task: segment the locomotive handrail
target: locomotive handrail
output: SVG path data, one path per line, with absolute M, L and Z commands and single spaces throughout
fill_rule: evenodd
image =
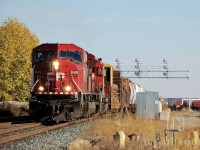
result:
M 37 84 L 39 82 L 39 78 L 32 87 L 31 89 L 31 93 L 32 92 L 34 88 Z
M 95 86 L 99 93 L 101 93 L 101 90 L 96 86 Z
M 82 91 L 76 82 L 73 78 L 72 74 L 71 77 L 71 78 L 73 82 L 80 91 L 82 94 Z

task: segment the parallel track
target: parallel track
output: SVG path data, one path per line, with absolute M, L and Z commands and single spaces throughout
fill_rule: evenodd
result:
M 36 127 L 43 126 L 39 123 L 29 123 L 27 124 L 21 124 L 17 126 L 18 125 L 10 125 L 10 127 L 3 129 L 0 130 L 0 138 L 1 136 L 2 135 L 3 135 L 18 131 L 27 129 Z
M 20 125 L 22 126 L 12 128 L 4 129 L 0 131 L 0 145 L 9 144 L 7 143 L 19 141 L 27 138 L 35 136 L 40 134 L 44 134 L 50 131 L 56 130 L 62 128 L 73 125 L 89 121 L 94 119 L 97 117 L 90 117 L 92 118 L 78 120 L 71 122 L 70 122 L 59 124 L 52 126 L 46 126 L 42 125 L 39 123 L 33 123 L 25 125 Z M 30 131 L 29 129 L 30 127 Z M 38 127 L 40 128 L 37 128 Z

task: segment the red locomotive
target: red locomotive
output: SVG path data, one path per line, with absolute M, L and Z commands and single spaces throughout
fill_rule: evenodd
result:
M 76 45 L 72 44 L 42 44 L 33 49 L 32 56 L 32 84 L 30 106 L 30 114 L 37 115 L 42 118 L 46 117 L 57 122 L 62 121 L 66 121 L 82 117 L 87 117 L 96 113 L 104 113 L 109 109 L 117 111 L 124 108 L 128 100 L 129 101 L 133 101 L 130 97 L 131 93 L 130 88 L 125 88 L 123 84 L 125 79 L 120 77 L 120 71 L 113 68 L 113 66 L 108 64 L 104 64 L 101 59 L 97 59 L 94 55 L 89 53 Z M 121 94 L 126 96 L 123 101 Z

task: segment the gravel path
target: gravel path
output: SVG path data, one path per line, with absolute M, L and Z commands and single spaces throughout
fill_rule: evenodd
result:
M 21 141 L 16 142 L 11 144 L 3 145 L 5 146 L 0 146 L 0 150 L 66 150 L 67 145 L 82 131 L 86 130 L 90 127 L 91 123 L 83 123 L 81 124 L 75 125 L 57 130 L 56 131 L 52 131 L 42 135 L 37 136 Z

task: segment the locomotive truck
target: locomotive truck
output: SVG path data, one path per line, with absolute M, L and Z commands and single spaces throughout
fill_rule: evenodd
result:
M 32 52 L 32 69 L 31 98 L 29 102 L 30 114 L 31 115 L 39 117 L 41 120 L 58 122 L 63 121 L 68 121 L 84 117 L 88 117 L 94 114 L 102 114 L 109 110 L 114 112 L 126 109 L 130 109 L 133 113 L 136 109 L 134 104 L 135 98 L 136 86 L 128 78 L 121 77 L 120 70 L 115 68 L 109 64 L 104 64 L 101 58 L 97 58 L 92 54 L 74 44 L 63 44 L 59 43 L 55 44 L 50 44 L 42 44 L 34 48 Z

